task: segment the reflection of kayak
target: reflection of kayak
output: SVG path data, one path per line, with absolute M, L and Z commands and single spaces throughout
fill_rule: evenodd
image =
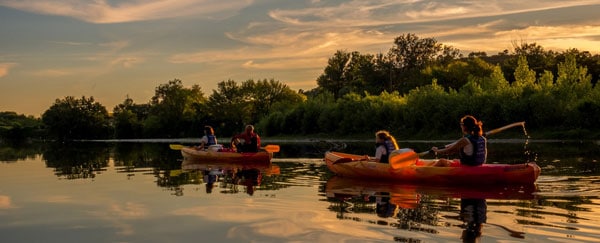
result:
M 225 171 L 242 170 L 257 169 L 266 175 L 275 175 L 280 174 L 280 168 L 278 165 L 270 163 L 243 162 L 211 162 L 207 162 L 191 160 L 184 160 L 181 165 L 183 171 Z
M 394 182 L 384 181 L 363 180 L 336 176 L 334 176 L 326 182 L 326 193 L 328 198 L 337 198 L 384 194 L 389 195 L 390 199 L 405 208 L 411 208 L 418 204 L 418 199 L 420 195 L 426 195 L 444 198 L 468 198 L 491 199 L 517 199 L 526 200 L 535 198 L 533 193 L 537 191 L 535 184 L 514 184 L 506 186 L 500 186 L 490 185 L 480 186 L 468 185 L 438 186 L 419 184 L 399 184 Z
M 363 160 L 364 156 L 337 152 L 326 152 L 325 157 L 328 168 L 337 175 L 348 177 L 361 178 L 370 178 L 382 180 L 390 180 L 400 182 L 413 182 L 434 184 L 438 185 L 457 184 L 471 185 L 476 184 L 498 185 L 515 184 L 533 184 L 537 179 L 540 173 L 540 167 L 533 163 L 517 164 L 513 165 L 505 164 L 486 164 L 474 167 L 464 166 L 433 167 L 428 165 L 436 160 L 421 160 L 408 166 L 393 170 L 389 164 L 366 160 Z
M 180 149 L 184 159 L 188 160 L 208 162 L 217 163 L 233 163 L 237 162 L 254 163 L 270 163 L 273 153 L 265 151 L 261 151 L 254 153 L 243 153 L 223 151 L 205 150 L 197 150 L 193 148 L 189 147 L 184 147 Z

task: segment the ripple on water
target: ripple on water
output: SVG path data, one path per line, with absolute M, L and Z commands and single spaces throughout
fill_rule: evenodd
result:
M 600 193 L 600 176 L 594 176 L 580 177 L 578 176 L 542 176 L 537 180 L 538 192 L 535 194 L 539 196 L 556 197 L 579 197 L 583 196 L 590 197 L 597 197 Z

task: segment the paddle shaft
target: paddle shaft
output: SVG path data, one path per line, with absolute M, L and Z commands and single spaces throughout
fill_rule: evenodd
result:
M 502 127 L 491 130 L 485 133 L 485 136 L 487 136 L 495 134 L 510 128 L 517 126 L 524 126 L 525 124 L 525 122 L 523 121 L 521 122 L 516 122 Z
M 491 130 L 485 133 L 484 134 L 485 137 L 498 133 L 513 127 L 520 126 L 524 126 L 525 122 L 523 121 L 521 122 L 517 122 L 498 128 Z M 427 150 L 429 151 L 422 152 L 417 155 L 422 156 L 423 156 L 433 152 L 432 150 Z

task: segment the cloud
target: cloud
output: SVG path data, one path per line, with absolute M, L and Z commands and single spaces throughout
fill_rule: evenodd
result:
M 130 42 L 128 41 L 123 40 L 119 41 L 115 41 L 103 43 L 98 44 L 102 47 L 106 47 L 112 50 L 120 50 L 129 46 L 130 46 Z
M 47 0 L 7 0 L 0 2 L 0 6 L 3 6 L 35 13 L 70 17 L 88 22 L 97 23 L 116 23 L 151 20 L 193 16 L 201 16 L 209 18 L 222 18 L 236 14 L 239 10 L 251 4 L 252 0 L 233 0 L 229 1 L 215 0 L 138 0 L 118 1 L 118 5 L 105 0 L 88 1 L 84 0 L 63 0 L 59 1 Z
M 115 66 L 127 68 L 131 68 L 132 67 L 136 64 L 143 62 L 143 59 L 138 57 L 125 57 L 121 56 L 123 57 L 118 57 L 112 60 L 110 63 L 111 66 Z
M 13 205 L 10 197 L 5 195 L 0 195 L 0 209 L 8 209 L 15 208 L 15 206 Z
M 354 50 L 358 48 L 368 48 L 364 51 L 377 51 L 388 48 L 394 37 L 382 38 L 380 33 L 375 31 L 367 32 L 360 30 L 350 30 L 346 32 L 330 32 L 326 31 L 304 32 L 287 31 L 282 31 L 265 33 L 263 34 L 245 35 L 245 33 L 227 33 L 228 37 L 244 44 L 244 46 L 225 50 L 207 50 L 174 54 L 168 60 L 172 63 L 220 63 L 241 62 L 243 67 L 261 69 L 286 69 L 321 68 L 326 64 L 329 57 L 339 49 Z
M 33 71 L 30 73 L 34 76 L 45 77 L 50 78 L 63 77 L 73 75 L 74 73 L 65 69 L 42 69 L 44 70 Z
M 0 63 L 0 78 L 1 78 L 9 74 L 9 72 L 13 67 L 17 66 L 17 63 Z
M 375 1 L 349 1 L 336 5 L 326 5 L 316 2 L 311 7 L 300 9 L 274 9 L 269 12 L 269 16 L 275 20 L 287 24 L 297 26 L 335 27 L 339 29 L 352 27 L 369 26 L 373 27 L 387 25 L 417 23 L 426 23 L 434 21 L 472 18 L 476 17 L 495 16 L 518 13 L 523 13 L 593 4 L 598 3 L 590 0 L 576 1 L 545 1 L 541 0 L 521 1 L 444 1 L 426 1 L 410 0 L 388 1 Z

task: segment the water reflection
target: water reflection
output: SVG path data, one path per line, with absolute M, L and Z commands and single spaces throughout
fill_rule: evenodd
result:
M 359 180 L 334 176 L 325 183 L 325 191 L 328 199 L 331 203 L 329 210 L 335 211 L 338 219 L 365 222 L 380 225 L 385 225 L 399 229 L 436 235 L 440 226 L 448 226 L 444 219 L 451 219 L 464 221 L 462 225 L 455 225 L 463 229 L 462 235 L 456 237 L 466 242 L 475 242 L 482 234 L 482 226 L 487 220 L 487 199 L 504 200 L 534 200 L 537 189 L 535 185 L 512 185 L 508 187 L 482 187 L 466 186 L 438 187 L 410 184 L 397 184 L 390 182 L 383 182 Z M 405 242 L 418 242 L 418 239 L 396 236 L 393 240 Z M 447 216 L 447 212 L 457 212 L 456 216 Z M 518 238 L 523 236 L 518 234 L 510 234 Z M 456 209 L 456 204 L 460 204 L 460 209 Z M 376 214 L 377 218 L 369 217 Z M 456 202 L 457 198 L 460 202 Z
M 225 242 L 260 241 L 349 241 L 454 242 L 464 240 L 463 233 L 477 216 L 466 217 L 479 203 L 468 206 L 462 199 L 485 201 L 487 217 L 478 240 L 485 242 L 519 241 L 536 242 L 559 241 L 596 242 L 600 230 L 599 167 L 595 161 L 598 147 L 576 144 L 535 144 L 528 146 L 539 152 L 538 164 L 544 168 L 536 185 L 513 188 L 480 188 L 432 187 L 346 180 L 332 176 L 322 161 L 321 149 L 335 147 L 349 151 L 372 153 L 371 143 L 347 143 L 281 144 L 281 152 L 277 154 L 272 167 L 245 167 L 227 168 L 206 164 L 185 165 L 180 152 L 171 150 L 166 143 L 87 143 L 43 144 L 30 147 L 0 147 L 2 191 L 0 195 L 0 213 L 4 218 L 0 226 L 5 241 L 38 242 L 78 242 L 83 234 L 90 242 L 129 242 L 170 241 L 185 242 L 198 240 L 199 231 L 205 241 Z M 521 162 L 519 148 L 523 145 L 495 144 L 491 151 L 498 160 Z M 178 224 L 167 224 L 163 222 L 182 222 Z M 27 236 L 38 237 L 29 241 Z
M 464 242 L 476 242 L 481 236 L 483 223 L 487 223 L 487 208 L 486 199 L 480 198 L 461 198 L 460 203 L 460 216 L 464 223 L 464 229 L 462 233 L 461 238 Z
M 103 144 L 100 146 L 89 146 L 84 143 L 50 143 L 45 151 L 43 152 L 42 157 L 45 161 L 47 167 L 54 168 L 55 175 L 60 178 L 69 179 L 92 179 L 96 177 L 96 174 L 101 173 L 108 165 L 110 155 L 109 150 L 111 146 L 108 144 Z
M 190 160 L 182 160 L 180 169 L 166 171 L 159 176 L 159 186 L 167 187 L 174 191 L 173 195 L 182 196 L 183 192 L 182 186 L 188 184 L 194 184 L 199 185 L 204 184 L 205 191 L 208 195 L 218 189 L 220 193 L 235 193 L 244 192 L 251 196 L 253 195 L 255 191 L 261 189 L 263 181 L 270 182 L 269 178 L 280 174 L 280 166 L 270 163 L 225 163 L 221 162 L 217 163 L 206 162 Z

